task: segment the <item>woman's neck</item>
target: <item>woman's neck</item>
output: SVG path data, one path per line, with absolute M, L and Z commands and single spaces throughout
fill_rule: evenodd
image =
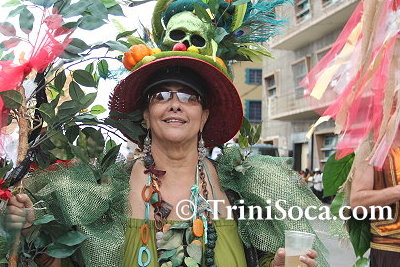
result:
M 188 174 L 193 174 L 195 169 L 198 162 L 198 158 L 197 143 L 192 143 L 184 145 L 171 145 L 167 146 L 166 144 L 160 143 L 153 141 L 151 150 L 154 161 L 155 161 L 156 167 L 158 169 L 167 171 L 167 175 L 171 174 L 175 177 L 179 178 L 180 177 L 184 178 Z

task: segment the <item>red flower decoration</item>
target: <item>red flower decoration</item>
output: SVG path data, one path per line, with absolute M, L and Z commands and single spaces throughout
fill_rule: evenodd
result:
M 3 186 L 5 183 L 4 179 L 0 179 L 0 187 L 4 187 Z
M 12 197 L 11 191 L 9 189 L 1 190 L 0 188 L 0 199 L 4 200 L 5 201 L 6 201 Z

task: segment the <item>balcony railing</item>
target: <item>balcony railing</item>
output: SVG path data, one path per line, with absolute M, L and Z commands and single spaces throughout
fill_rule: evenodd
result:
M 318 117 L 316 111 L 320 112 L 329 105 L 337 98 L 336 94 L 327 92 L 324 96 L 322 100 L 316 100 L 315 98 L 308 96 L 300 97 L 296 96 L 295 92 L 290 92 L 278 95 L 274 97 L 270 97 L 268 101 L 269 109 L 269 119 L 282 120 L 310 119 Z

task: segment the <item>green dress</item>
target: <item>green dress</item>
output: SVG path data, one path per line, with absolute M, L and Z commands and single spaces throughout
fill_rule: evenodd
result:
M 246 266 L 246 262 L 243 245 L 239 236 L 236 222 L 232 220 L 221 219 L 221 220 L 214 221 L 218 237 L 215 250 L 215 257 L 216 265 L 218 266 L 241 267 Z M 138 253 L 141 246 L 140 233 L 140 228 L 145 221 L 142 219 L 135 219 L 131 218 L 128 223 L 126 235 L 123 267 L 129 267 L 138 266 Z M 152 221 L 149 225 L 150 229 L 150 238 L 148 246 L 152 256 L 151 261 L 148 267 L 159 267 L 157 260 L 156 242 L 155 238 L 156 230 Z M 169 221 L 168 223 L 173 223 L 173 221 Z

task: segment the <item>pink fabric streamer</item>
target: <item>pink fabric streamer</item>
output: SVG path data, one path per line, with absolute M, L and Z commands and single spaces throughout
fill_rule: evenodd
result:
M 0 62 L 0 92 L 11 90 L 15 90 L 19 88 L 26 77 L 34 70 L 38 72 L 43 72 L 56 58 L 62 54 L 64 50 L 71 40 L 69 36 L 72 32 L 72 30 L 62 27 L 61 24 L 63 22 L 62 15 L 54 14 L 46 17 L 42 22 L 39 30 L 37 33 L 37 39 L 34 46 L 32 48 L 31 54 L 26 62 L 20 65 L 15 64 L 13 61 L 4 61 Z M 2 129 L 6 124 L 9 111 L 4 105 L 3 101 L 0 97 L 0 129 Z M 62 41 L 57 41 L 55 37 L 61 33 L 66 35 Z M 5 133 L 1 130 L 0 135 L 0 148 L 4 147 L 3 142 L 4 138 L 1 136 Z M 43 28 L 45 34 L 40 33 Z M 44 29 L 44 25 L 46 25 L 48 29 Z M 0 151 L 2 155 L 4 151 Z
M 363 29 L 351 57 L 348 61 L 342 64 L 332 78 L 325 94 L 338 93 L 336 100 L 323 112 L 323 116 L 329 116 L 336 120 L 337 125 L 341 131 L 341 136 L 338 144 L 336 157 L 341 158 L 355 151 L 365 138 L 372 134 L 376 145 L 376 149 L 369 162 L 378 168 L 382 167 L 385 160 L 393 143 L 395 135 L 389 135 L 390 126 L 399 127 L 400 121 L 400 114 L 395 114 L 387 123 L 383 124 L 385 91 L 388 85 L 389 75 L 396 70 L 391 69 L 395 45 L 400 33 L 393 33 L 393 17 L 397 16 L 400 8 L 400 0 L 386 0 L 380 4 L 383 6 L 378 18 L 376 10 L 374 19 L 366 22 L 363 15 L 365 0 L 360 2 L 332 48 L 312 70 L 301 83 L 307 90 L 310 95 L 322 73 L 335 63 L 335 59 L 345 45 L 352 31 L 363 18 L 363 27 L 372 27 L 372 36 L 365 37 Z M 367 55 L 362 52 L 363 47 L 368 49 Z M 397 83 L 400 77 L 395 77 Z

